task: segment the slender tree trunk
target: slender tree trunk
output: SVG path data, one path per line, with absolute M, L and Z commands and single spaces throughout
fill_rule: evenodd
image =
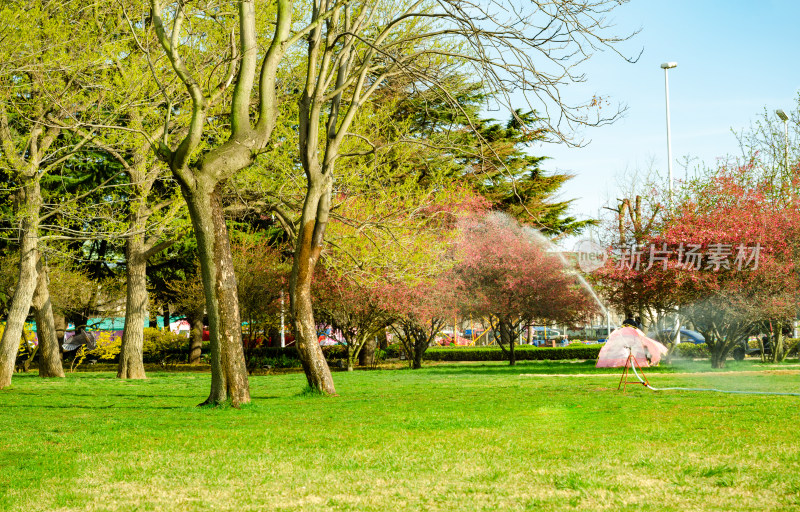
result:
M 323 189 L 309 181 L 301 222 L 301 228 L 296 243 L 292 273 L 290 283 L 290 302 L 291 314 L 294 321 L 296 345 L 305 373 L 309 387 L 325 394 L 336 395 L 335 388 L 330 370 L 319 345 L 313 313 L 311 287 L 314 270 L 322 248 L 330 198 L 330 186 Z
M 42 265 L 41 256 L 37 263 L 37 284 L 32 300 L 37 328 L 37 333 L 39 344 L 38 352 L 39 356 L 39 377 L 65 377 L 62 365 L 52 306 L 49 293 L 47 268 Z
M 147 261 L 144 249 L 144 230 L 146 221 L 134 214 L 136 218 L 129 224 L 134 233 L 127 240 L 126 249 L 127 269 L 126 274 L 127 284 L 126 299 L 125 322 L 119 360 L 117 377 L 123 379 L 146 379 L 143 361 L 144 322 L 148 303 L 148 293 L 146 287 L 146 271 Z
M 354 362 L 357 356 L 357 352 L 355 348 L 348 343 L 347 348 L 347 371 L 351 373 L 354 369 Z
M 772 362 L 777 363 L 783 361 L 785 354 L 785 346 L 783 332 L 783 323 L 776 323 L 774 336 L 772 342 Z
M 20 239 L 20 262 L 17 283 L 8 313 L 6 324 L 0 343 L 0 390 L 10 385 L 16 358 L 22 335 L 25 321 L 29 313 L 37 281 L 36 265 L 38 258 L 38 239 L 39 213 L 41 205 L 40 189 L 38 179 L 31 178 L 20 191 L 20 228 L 18 232 Z
M 509 362 L 510 366 L 514 366 L 516 364 L 515 349 L 515 340 L 513 334 L 512 324 L 507 320 L 500 319 L 499 327 L 502 345 L 508 345 L 509 349 L 508 348 Z
M 412 369 L 421 369 L 424 354 L 428 347 L 429 342 L 428 338 L 424 332 L 417 332 L 414 338 L 414 348 Z
M 204 328 L 202 312 L 195 315 L 188 316 L 188 320 L 191 328 L 190 333 L 190 349 L 189 364 L 198 364 L 201 360 L 203 330 Z
M 67 324 L 66 323 L 66 319 L 63 313 L 57 312 L 53 314 L 54 319 L 54 323 L 59 352 L 59 357 L 63 360 L 63 351 L 62 346 L 64 342 Z
M 217 184 L 212 188 L 203 186 L 204 181 L 197 179 L 197 189 L 191 190 L 183 185 L 183 194 L 187 204 L 197 240 L 208 315 L 211 346 L 212 381 L 210 395 L 202 405 L 223 403 L 229 400 L 234 407 L 250 402 L 248 374 L 244 357 L 236 280 L 228 235 L 221 202 L 221 185 Z

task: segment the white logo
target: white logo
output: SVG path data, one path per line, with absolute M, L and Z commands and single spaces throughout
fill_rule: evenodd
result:
M 574 252 L 576 253 L 579 267 L 583 272 L 590 273 L 604 266 L 608 256 L 607 252 L 601 245 L 589 240 L 581 240 L 574 246 Z

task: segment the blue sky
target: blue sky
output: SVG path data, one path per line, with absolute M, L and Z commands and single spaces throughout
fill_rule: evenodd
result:
M 583 148 L 571 149 L 562 145 L 548 144 L 532 148 L 531 153 L 552 157 L 544 165 L 545 169 L 569 172 L 577 176 L 563 188 L 562 198 L 575 199 L 572 210 L 579 218 L 595 217 L 602 206 L 619 195 L 617 181 L 625 170 L 646 169 L 652 165 L 666 176 L 667 170 L 664 83 L 664 71 L 659 67 L 662 62 L 677 61 L 678 67 L 669 71 L 670 101 L 675 178 L 683 178 L 684 170 L 677 162 L 687 155 L 713 166 L 717 158 L 738 153 L 738 145 L 731 129 L 738 131 L 748 127 L 765 108 L 772 112 L 777 108 L 794 111 L 800 86 L 800 67 L 795 64 L 800 45 L 800 30 L 795 26 L 800 17 L 800 2 L 784 0 L 762 1 L 728 0 L 635 0 L 616 9 L 613 18 L 619 35 L 641 28 L 641 32 L 622 47 L 627 54 L 643 53 L 637 64 L 630 64 L 609 52 L 595 54 L 584 66 L 588 81 L 565 90 L 568 97 L 583 100 L 597 94 L 628 106 L 627 114 L 613 125 L 585 130 L 581 135 L 592 142 Z

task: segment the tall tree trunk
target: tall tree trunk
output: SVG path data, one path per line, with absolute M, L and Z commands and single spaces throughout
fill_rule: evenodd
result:
M 39 215 L 41 204 L 40 189 L 38 179 L 30 177 L 28 181 L 20 191 L 20 226 L 19 230 L 20 248 L 20 262 L 17 283 L 8 313 L 6 324 L 0 343 L 0 390 L 10 385 L 19 346 L 23 331 L 25 321 L 29 313 L 37 281 L 38 239 Z
M 133 234 L 129 236 L 126 245 L 126 256 L 127 264 L 126 277 L 127 281 L 125 323 L 119 359 L 117 377 L 123 379 L 146 379 L 143 361 L 144 322 L 148 305 L 148 293 L 146 287 L 146 274 L 147 260 L 144 248 L 144 232 L 146 221 L 134 213 L 134 218 L 130 224 Z
M 296 345 L 302 363 L 309 387 L 325 394 L 336 395 L 335 388 L 330 370 L 319 345 L 313 313 L 311 287 L 314 270 L 322 248 L 330 201 L 330 183 L 323 187 L 310 181 L 308 187 L 301 219 L 301 229 L 296 241 L 292 274 L 290 281 L 290 301 L 291 315 L 294 321 Z
M 204 186 L 202 180 L 197 180 L 197 188 L 192 190 L 182 186 L 197 240 L 208 315 L 211 346 L 212 381 L 210 395 L 202 405 L 223 403 L 229 400 L 234 407 L 250 402 L 249 385 L 242 340 L 237 288 L 227 228 L 225 224 L 221 200 L 221 184 L 210 189 Z
M 37 328 L 37 333 L 39 344 L 38 352 L 39 356 L 39 377 L 65 377 L 63 369 L 60 350 L 55 325 L 53 311 L 49 293 L 47 268 L 43 266 L 40 257 L 37 262 L 37 284 L 32 300 Z
M 191 315 L 187 315 L 187 319 L 190 325 L 190 347 L 189 364 L 197 364 L 201 362 L 203 335 L 204 326 L 203 321 L 203 312 Z

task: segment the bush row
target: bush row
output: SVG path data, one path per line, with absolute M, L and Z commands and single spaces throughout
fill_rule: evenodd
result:
M 188 338 L 156 329 L 145 329 L 144 362 L 187 362 L 190 354 Z M 565 347 L 538 347 L 527 345 L 515 346 L 516 360 L 557 360 L 596 359 L 602 345 L 587 345 L 578 344 Z M 428 348 L 424 356 L 424 360 L 433 361 L 503 361 L 509 358 L 499 347 L 474 347 L 452 346 Z M 248 367 L 300 367 L 299 355 L 295 346 L 285 347 L 259 347 L 247 350 Z M 119 351 L 119 339 L 105 339 L 102 337 L 98 339 L 98 349 L 89 354 L 103 361 L 115 361 Z M 347 349 L 344 345 L 322 347 L 323 354 L 329 362 L 347 359 Z M 403 348 L 398 344 L 391 345 L 385 350 L 376 350 L 376 359 L 380 361 L 389 358 L 399 358 Z M 680 352 L 680 357 L 703 357 L 695 352 Z M 696 346 L 682 343 L 679 348 L 686 346 L 686 350 L 692 350 Z M 206 341 L 203 348 L 204 355 L 208 353 L 208 345 Z

